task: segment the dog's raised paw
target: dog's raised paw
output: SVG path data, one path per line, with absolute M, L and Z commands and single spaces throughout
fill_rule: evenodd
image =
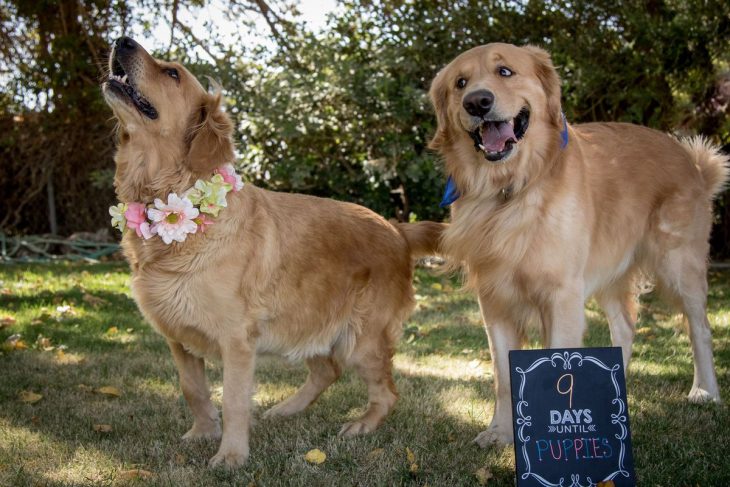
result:
M 495 428 L 489 428 L 479 433 L 473 442 L 484 448 L 491 445 L 498 446 L 505 446 L 513 443 L 513 435 L 511 431 L 507 432 L 502 431 Z

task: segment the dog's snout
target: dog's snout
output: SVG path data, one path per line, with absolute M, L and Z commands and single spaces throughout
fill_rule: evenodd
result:
M 470 93 L 465 96 L 463 100 L 463 106 L 470 115 L 481 117 L 489 113 L 494 103 L 494 94 L 487 90 L 482 89 Z
M 115 42 L 115 49 L 119 52 L 130 52 L 135 50 L 139 44 L 130 37 L 124 36 L 119 38 Z

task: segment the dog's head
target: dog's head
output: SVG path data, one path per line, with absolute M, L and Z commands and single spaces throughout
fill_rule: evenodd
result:
M 229 117 L 221 108 L 221 94 L 207 92 L 195 77 L 180 64 L 155 59 L 130 37 L 122 37 L 115 42 L 109 58 L 109 76 L 102 86 L 104 96 L 120 123 L 122 146 L 136 140 L 139 151 L 162 147 L 175 156 L 168 159 L 173 163 L 184 163 L 191 172 L 198 173 L 208 172 L 233 158 L 233 145 L 231 139 L 233 127 Z
M 532 131 L 561 130 L 562 124 L 560 101 L 560 82 L 548 53 L 539 48 L 530 46 L 522 47 L 507 44 L 495 43 L 474 48 L 461 54 L 438 73 L 431 86 L 430 96 L 436 112 L 438 127 L 429 147 L 443 151 L 456 145 L 473 144 L 474 150 L 472 159 L 477 163 L 504 163 L 517 156 L 522 146 L 529 143 Z

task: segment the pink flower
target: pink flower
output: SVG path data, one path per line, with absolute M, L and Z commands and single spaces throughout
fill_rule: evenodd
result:
M 229 163 L 222 166 L 214 170 L 214 173 L 219 174 L 223 177 L 224 181 L 232 186 L 233 191 L 238 191 L 242 189 L 244 184 L 243 184 L 241 176 L 237 174 L 233 165 Z
M 153 224 L 150 230 L 157 233 L 167 245 L 173 242 L 171 241 L 183 242 L 189 233 L 196 233 L 197 229 L 197 224 L 192 220 L 199 216 L 199 210 L 194 207 L 192 202 L 186 197 L 181 198 L 175 193 L 168 194 L 168 202 L 165 203 L 157 197 L 154 203 L 156 208 L 150 208 L 147 213 Z
M 147 212 L 145 204 L 133 202 L 128 204 L 128 207 L 124 214 L 127 221 L 127 227 L 135 230 L 136 234 L 140 237 L 147 239 L 151 238 L 156 232 L 151 228 L 147 218 Z
M 198 226 L 201 232 L 201 233 L 205 233 L 207 226 L 211 226 L 214 222 L 204 214 L 200 213 L 198 217 L 192 220 L 198 225 Z

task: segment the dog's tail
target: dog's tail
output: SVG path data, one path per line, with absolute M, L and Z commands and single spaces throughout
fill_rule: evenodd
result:
M 416 258 L 439 254 L 440 241 L 442 233 L 448 226 L 448 224 L 429 221 L 423 221 L 415 223 L 396 223 L 395 226 L 405 238 L 410 248 L 412 256 Z
M 684 140 L 683 144 L 689 152 L 704 181 L 706 187 L 712 198 L 720 193 L 724 188 L 730 175 L 730 157 L 722 153 L 719 148 L 710 143 L 707 139 L 701 136 L 697 136 Z

